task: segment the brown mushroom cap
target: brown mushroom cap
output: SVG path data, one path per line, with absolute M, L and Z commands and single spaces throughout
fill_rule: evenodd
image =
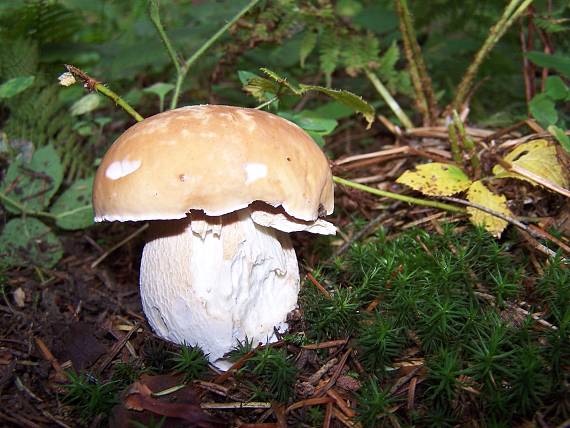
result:
M 329 215 L 333 210 L 333 182 L 328 160 L 309 135 L 296 125 L 276 115 L 259 110 L 226 106 L 202 105 L 181 108 L 158 114 L 134 125 L 119 137 L 107 152 L 98 169 L 94 183 L 93 200 L 96 221 L 171 219 L 183 218 L 190 209 L 203 210 L 207 215 L 218 216 L 243 208 L 255 201 L 262 201 L 276 207 L 281 205 L 289 215 L 302 220 L 314 220 L 325 211 Z

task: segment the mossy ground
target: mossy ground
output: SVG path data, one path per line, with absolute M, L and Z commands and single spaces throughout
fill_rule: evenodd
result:
M 413 229 L 392 236 L 381 230 L 361 243 L 357 242 L 342 256 L 314 270 L 312 276 L 324 289 L 320 289 L 308 278 L 303 285 L 300 298 L 300 313 L 291 319 L 292 329 L 275 345 L 252 352 L 249 344 L 243 344 L 233 355 L 244 364 L 221 384 L 225 397 L 201 390 L 204 401 L 260 401 L 282 406 L 285 420 L 292 426 L 320 426 L 327 415 L 327 400 L 311 405 L 310 399 L 332 397 L 329 402 L 342 399 L 347 407 L 344 415 L 365 427 L 388 426 L 456 426 L 461 423 L 482 426 L 516 426 L 538 418 L 554 427 L 570 417 L 570 337 L 570 272 L 559 259 L 544 260 L 539 264 L 530 263 L 526 252 L 513 235 L 498 242 L 482 230 L 443 225 L 438 232 Z M 100 383 L 98 388 L 74 388 L 73 384 L 89 382 L 85 377 L 73 378 L 68 401 L 81 419 L 86 420 L 119 401 L 119 392 L 145 372 L 164 375 L 178 372 L 180 381 L 197 378 L 211 383 L 221 379 L 205 371 L 201 355 L 185 347 L 175 355 L 168 346 L 148 342 L 138 358 L 114 366 L 109 381 Z M 263 409 L 219 414 L 223 421 L 256 421 L 263 417 Z M 336 359 L 316 382 L 309 378 L 332 359 Z

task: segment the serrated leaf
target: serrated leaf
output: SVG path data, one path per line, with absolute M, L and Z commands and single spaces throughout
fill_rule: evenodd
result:
M 63 177 L 63 167 L 59 157 L 53 146 L 48 145 L 39 149 L 34 153 L 30 162 L 28 163 L 20 159 L 17 159 L 11 163 L 2 182 L 1 191 L 8 197 L 26 207 L 27 211 L 39 211 L 47 207 L 52 197 L 56 192 L 61 184 Z M 5 202 L 6 209 L 14 213 L 18 213 L 21 211 L 10 203 Z
M 35 76 L 19 76 L 11 79 L 5 82 L 0 85 L 0 99 L 10 98 L 22 92 L 30 87 L 33 83 L 35 79 Z
M 76 116 L 88 113 L 94 110 L 99 106 L 101 98 L 97 93 L 92 93 L 84 96 L 74 103 L 71 107 L 71 115 Z
M 260 101 L 266 101 L 276 95 L 280 87 L 276 83 L 260 77 L 255 77 L 250 80 L 247 85 L 244 86 L 244 90 L 248 92 L 255 98 Z
M 545 94 L 542 93 L 535 96 L 529 103 L 529 108 L 532 115 L 542 126 L 546 127 L 552 124 L 555 124 L 558 119 L 558 113 L 555 107 L 555 104 L 553 100 Z
M 4 263 L 10 266 L 36 266 L 50 269 L 60 260 L 63 255 L 63 248 L 61 243 L 57 236 L 52 232 L 50 228 L 40 221 L 31 217 L 13 219 L 8 222 L 2 231 L 0 238 L 0 260 Z
M 568 179 L 558 160 L 555 146 L 544 139 L 535 140 L 519 145 L 506 156 L 503 159 L 511 164 L 519 166 L 564 188 L 568 187 Z M 507 171 L 500 165 L 496 165 L 493 169 L 493 174 L 498 178 L 504 178 L 508 177 L 525 180 L 536 186 L 537 183 L 516 173 Z
M 93 224 L 93 219 L 94 215 L 91 200 L 93 181 L 93 176 L 85 179 L 80 179 L 74 182 L 54 203 L 50 210 L 51 213 L 55 215 L 55 219 L 57 226 L 67 230 L 74 230 L 83 229 Z
M 309 85 L 301 84 L 297 87 L 273 71 L 266 68 L 260 68 L 271 80 L 257 77 L 252 78 L 244 88 L 253 95 L 257 97 L 266 92 L 270 91 L 275 94 L 288 92 L 293 94 L 299 96 L 309 91 L 314 91 L 322 93 L 343 104 L 350 108 L 354 111 L 363 115 L 370 126 L 374 119 L 375 113 L 374 108 L 360 97 L 346 90 L 337 90 L 315 85 Z
M 303 95 L 304 91 L 298 87 L 297 87 L 292 84 L 285 78 L 279 75 L 273 71 L 269 69 L 265 68 L 261 68 L 260 70 L 281 86 L 285 88 L 294 94 L 298 96 Z
M 448 164 L 435 162 L 417 166 L 415 171 L 406 171 L 395 181 L 406 185 L 426 195 L 435 196 L 449 196 L 467 189 L 472 183 L 462 170 L 456 166 Z
M 505 196 L 492 193 L 481 181 L 475 181 L 469 188 L 467 195 L 467 199 L 471 202 L 485 207 L 489 209 L 510 217 L 513 215 L 508 208 Z M 499 238 L 509 222 L 473 207 L 467 207 L 467 212 L 469 213 L 471 222 L 476 225 L 484 227 L 491 235 Z
M 308 91 L 317 91 L 325 94 L 337 101 L 347 106 L 356 112 L 362 114 L 368 123 L 368 128 L 374 120 L 375 114 L 375 109 L 361 97 L 345 90 L 336 90 L 319 86 L 301 84 L 300 88 L 303 92 Z
M 300 64 L 301 68 L 304 68 L 305 62 L 306 59 L 315 48 L 318 36 L 316 32 L 311 31 L 307 31 L 304 35 L 300 45 L 299 54 Z

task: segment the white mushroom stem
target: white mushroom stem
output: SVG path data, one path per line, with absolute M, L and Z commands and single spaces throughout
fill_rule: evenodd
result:
M 154 331 L 163 338 L 179 344 L 197 345 L 207 354 L 210 361 L 215 362 L 234 347 L 238 341 L 253 340 L 254 344 L 275 341 L 274 328 L 285 330 L 287 313 L 295 308 L 299 289 L 299 272 L 295 253 L 287 234 L 282 231 L 256 224 L 250 216 L 250 209 L 246 208 L 224 216 L 212 217 L 193 211 L 186 219 L 151 222 L 151 238 L 144 248 L 141 265 L 140 280 L 143 309 Z

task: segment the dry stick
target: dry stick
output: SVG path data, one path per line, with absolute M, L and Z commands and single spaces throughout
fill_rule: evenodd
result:
M 299 401 L 291 405 L 286 409 L 285 413 L 288 413 L 294 410 L 304 407 L 317 405 L 322 404 L 326 404 L 334 402 L 334 399 L 330 397 L 317 397 L 315 398 L 311 398 Z
M 112 100 L 135 119 L 140 122 L 144 118 L 137 112 L 124 100 L 118 95 L 103 84 L 76 67 L 71 65 L 65 64 L 66 69 L 75 77 L 83 81 L 86 89 L 91 92 L 96 91 L 106 96 Z
M 91 268 L 94 269 L 105 259 L 112 253 L 139 235 L 143 232 L 149 227 L 149 223 L 145 223 L 144 225 L 139 228 L 134 232 L 116 244 L 108 250 L 98 258 L 91 264 Z
M 335 400 L 337 405 L 340 409 L 347 417 L 351 418 L 355 416 L 356 414 L 351 408 L 347 406 L 344 400 L 337 391 L 333 388 L 332 388 L 326 393 Z
M 409 65 L 412 80 L 417 98 L 417 102 L 418 108 L 423 117 L 424 124 L 432 124 L 435 120 L 437 106 L 432 84 L 431 80 L 424 62 L 420 47 L 418 43 L 409 9 L 407 4 L 407 0 L 396 0 L 395 3 L 400 23 L 400 30 L 402 34 L 405 55 Z
M 500 19 L 491 29 L 489 35 L 476 55 L 473 61 L 468 68 L 458 88 L 455 98 L 448 107 L 448 111 L 455 110 L 461 111 L 464 103 L 473 85 L 473 82 L 480 67 L 484 60 L 496 44 L 519 16 L 523 13 L 533 0 L 511 0 Z
M 340 339 L 336 340 L 333 340 L 319 343 L 315 344 L 302 345 L 301 348 L 311 350 L 323 349 L 340 346 L 345 345 L 348 341 L 348 339 Z
M 182 64 L 168 37 L 161 23 L 157 0 L 151 0 L 149 3 L 149 16 L 159 35 L 176 69 L 177 74 L 173 97 L 172 96 L 170 108 L 176 109 L 181 90 L 182 84 L 190 68 L 220 37 L 244 15 L 256 5 L 261 0 L 252 0 L 245 6 L 229 21 L 213 35 Z
M 541 176 L 518 165 L 509 162 L 504 159 L 497 157 L 498 162 L 502 167 L 511 172 L 518 174 L 551 190 L 570 198 L 570 191 L 547 179 Z
M 331 257 L 329 260 L 331 261 L 338 257 L 348 250 L 355 242 L 359 240 L 365 236 L 391 214 L 387 212 L 382 212 L 370 221 L 350 239 L 343 244 Z M 397 209 L 397 204 L 393 207 Z
M 315 286 L 326 298 L 330 299 L 331 297 L 330 293 L 320 284 L 312 274 L 313 273 L 308 272 L 307 275 L 307 276 L 309 279 Z
M 56 358 L 51 352 L 42 339 L 36 337 L 34 339 L 38 348 L 43 356 L 52 366 L 61 380 L 66 380 L 67 377 L 63 369 L 60 364 Z
M 95 373 L 101 374 L 112 361 L 120 351 L 126 344 L 133 334 L 137 331 L 140 324 L 137 322 L 131 330 L 125 334 L 123 338 L 113 346 L 111 350 L 107 356 L 102 362 L 97 369 Z
M 550 329 L 554 330 L 558 330 L 558 327 L 546 321 L 539 316 L 535 314 L 533 314 L 521 307 L 508 302 L 503 302 L 506 306 L 526 316 L 531 316 L 532 319 L 536 321 L 540 324 Z M 496 300 L 495 296 L 482 292 L 474 291 L 474 294 L 486 300 L 493 302 Z
M 499 218 L 517 227 L 531 235 L 536 238 L 543 238 L 544 235 L 538 233 L 532 228 L 518 220 L 509 216 L 508 216 L 479 204 L 457 198 L 452 197 L 448 197 L 440 196 L 441 199 L 460 204 L 475 208 L 482 211 Z M 552 257 L 556 256 L 556 253 L 552 250 L 542 245 L 543 249 L 543 252 Z M 564 258 L 563 261 L 567 261 Z
M 322 387 L 316 390 L 314 395 L 318 397 L 324 395 L 329 389 L 333 387 L 336 381 L 340 375 L 352 351 L 352 348 L 349 348 L 342 356 L 337 368 L 327 383 Z
M 383 157 L 396 154 L 407 153 L 411 150 L 407 145 L 402 147 L 397 147 L 368 153 L 350 156 L 333 161 L 333 166 L 338 166 L 342 165 L 356 161 L 375 158 Z
M 267 409 L 271 408 L 271 402 L 233 402 L 229 403 L 209 402 L 201 403 L 200 406 L 202 409 L 215 410 L 221 410 L 230 409 L 232 410 L 237 409 Z

